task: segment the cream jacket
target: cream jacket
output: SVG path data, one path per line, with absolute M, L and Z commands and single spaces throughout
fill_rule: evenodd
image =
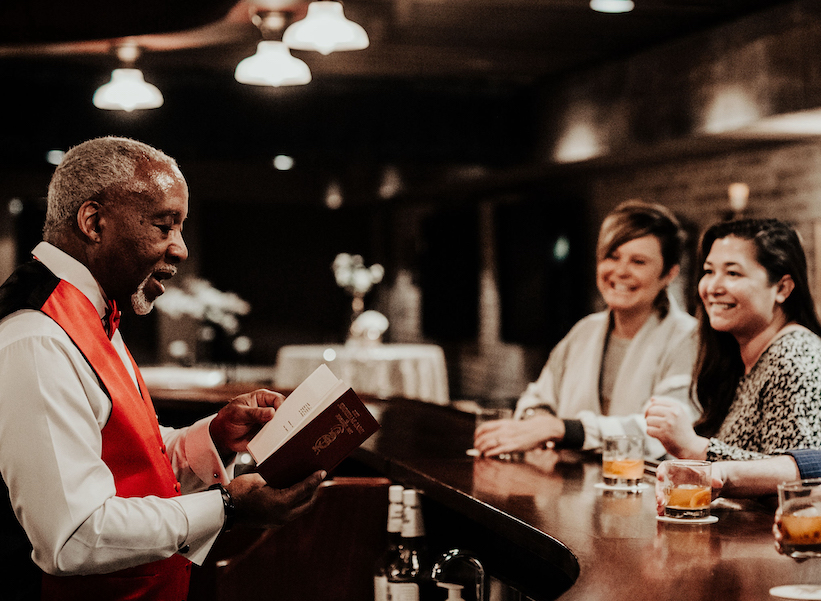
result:
M 585 435 L 583 450 L 600 448 L 604 435 L 646 433 L 645 410 L 651 398 L 663 396 L 681 402 L 695 422 L 701 410 L 698 404 L 690 398 L 689 390 L 693 368 L 696 359 L 698 339 L 695 318 L 678 308 L 671 297 L 669 311 L 664 320 L 654 313 L 631 341 L 616 377 L 608 417 L 601 414 L 599 388 L 602 358 L 610 319 L 610 311 L 592 314 L 580 320 L 554 348 L 537 381 L 529 385 L 517 403 L 515 417 L 521 417 L 526 408 L 547 405 L 562 419 L 579 419 L 582 423 Z M 647 457 L 660 458 L 666 453 L 658 439 L 646 437 Z

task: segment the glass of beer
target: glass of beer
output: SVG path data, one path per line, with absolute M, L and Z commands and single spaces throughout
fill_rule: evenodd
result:
M 697 519 L 709 517 L 710 513 L 711 493 L 711 463 L 707 461 L 689 460 L 669 460 L 664 462 L 664 469 L 660 472 L 663 478 L 662 487 L 664 502 L 664 515 L 668 517 L 686 519 Z
M 604 438 L 602 452 L 602 475 L 604 484 L 609 486 L 626 487 L 637 487 L 642 481 L 644 474 L 644 435 L 623 435 L 621 436 L 609 436 Z

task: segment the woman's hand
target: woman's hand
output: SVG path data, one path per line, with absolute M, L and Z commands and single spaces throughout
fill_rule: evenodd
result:
M 526 420 L 517 420 L 507 419 L 488 422 L 481 425 L 476 429 L 474 436 L 474 448 L 481 452 L 484 456 L 497 456 L 501 454 L 526 451 L 561 441 L 564 437 L 565 432 L 564 421 L 552 415 L 539 415 Z
M 689 416 L 683 406 L 675 400 L 662 397 L 653 397 L 645 413 L 645 417 L 647 425 L 647 434 L 658 439 L 669 453 L 677 458 L 706 460 L 707 456 L 707 449 L 709 445 L 709 440 L 696 434 L 692 426 Z

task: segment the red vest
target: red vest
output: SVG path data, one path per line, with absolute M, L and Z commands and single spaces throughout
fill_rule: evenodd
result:
M 61 326 L 84 355 L 98 376 L 112 401 L 111 416 L 102 431 L 102 458 L 113 474 L 117 497 L 142 497 L 151 495 L 168 498 L 180 495 L 180 487 L 166 453 L 153 405 L 139 371 L 129 353 L 143 396 L 135 388 L 134 383 L 105 332 L 98 314 L 92 303 L 77 289 L 66 281 L 60 281 L 41 309 Z M 187 597 L 190 575 L 190 561 L 176 554 L 167 559 L 103 575 L 57 577 L 43 574 L 42 599 L 46 601 L 111 601 L 130 600 L 183 601 Z

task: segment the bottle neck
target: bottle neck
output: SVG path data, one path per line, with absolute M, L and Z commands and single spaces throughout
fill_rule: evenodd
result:
M 425 536 L 425 530 L 420 507 L 412 506 L 408 506 L 404 508 L 404 518 L 402 523 L 401 534 L 403 539 L 421 538 Z
M 388 509 L 387 532 L 390 533 L 401 533 L 403 518 L 403 505 L 400 503 L 391 503 Z

